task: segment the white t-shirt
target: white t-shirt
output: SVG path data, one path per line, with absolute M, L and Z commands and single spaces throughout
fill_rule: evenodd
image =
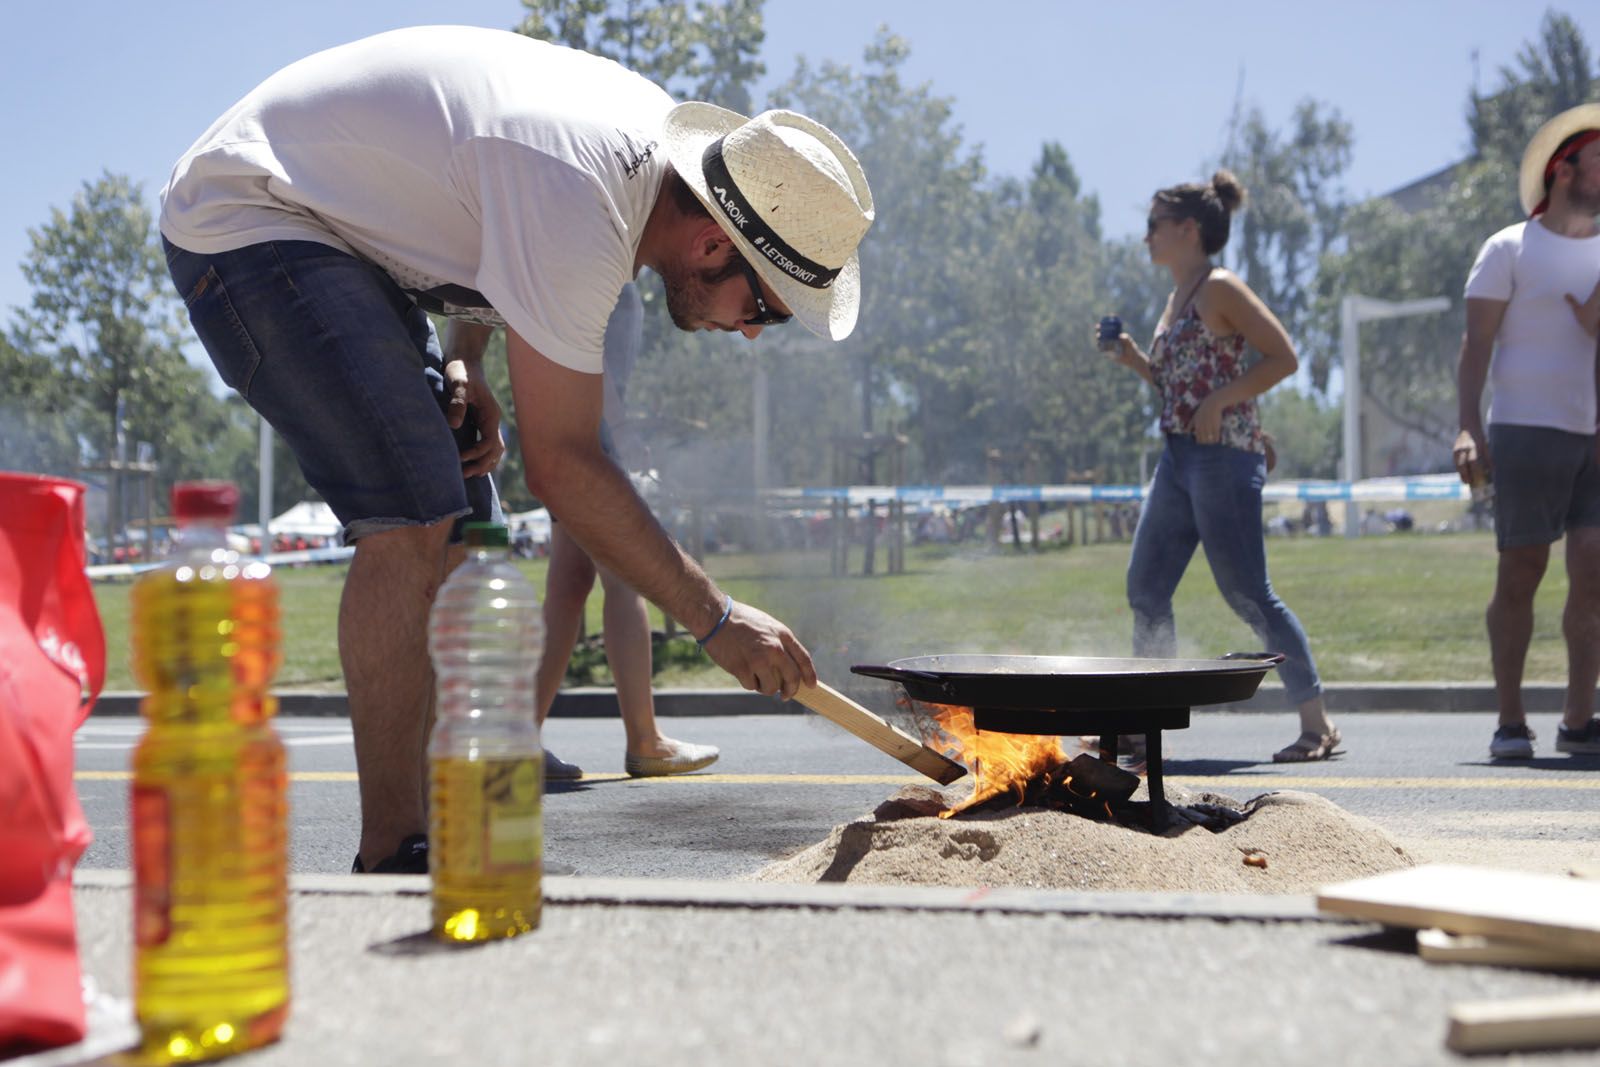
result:
M 178 161 L 162 197 L 161 231 L 175 246 L 212 254 L 272 240 L 313 240 L 353 253 L 383 268 L 426 309 L 511 327 L 543 355 L 571 369 L 600 374 L 606 325 L 622 287 L 634 277 L 634 258 L 667 165 L 656 149 L 662 122 L 673 101 L 660 87 L 610 61 L 506 31 L 464 27 L 419 27 L 388 32 L 313 55 L 277 72 L 224 114 Z
M 1467 280 L 1465 297 L 1507 302 L 1490 371 L 1492 395 L 1488 422 L 1553 428 L 1579 434 L 1596 432 L 1596 340 L 1583 330 L 1564 298 L 1568 293 L 1584 301 L 1600 279 L 1600 236 L 1579 239 L 1557 235 L 1536 220 L 1513 225 L 1493 235 L 1483 246 Z

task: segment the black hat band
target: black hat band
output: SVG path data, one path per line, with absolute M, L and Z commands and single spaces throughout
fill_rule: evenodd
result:
M 709 190 L 734 228 L 753 245 L 757 253 L 786 275 L 813 289 L 824 290 L 830 287 L 843 268 L 826 268 L 798 252 L 769 228 L 751 207 L 748 198 L 741 192 L 729 173 L 722 155 L 723 138 L 719 138 L 707 147 L 702 158 L 703 173 Z

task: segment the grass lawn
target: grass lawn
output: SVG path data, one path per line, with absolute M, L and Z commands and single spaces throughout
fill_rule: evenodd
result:
M 1031 552 L 927 548 L 908 550 L 906 575 L 831 578 L 828 553 L 718 554 L 705 560 L 708 570 L 736 598 L 763 608 L 790 624 L 812 652 L 825 679 L 840 681 L 851 664 L 952 651 L 1095 655 L 1128 655 L 1131 618 L 1122 590 L 1129 545 L 1114 543 Z M 1276 590 L 1303 621 L 1325 681 L 1478 681 L 1490 677 L 1482 614 L 1492 589 L 1496 555 L 1491 533 L 1426 534 L 1410 533 L 1347 540 L 1341 537 L 1269 539 L 1269 564 Z M 284 663 L 276 682 L 282 688 L 341 688 L 335 639 L 337 607 L 345 567 L 279 568 L 285 635 Z M 1256 637 L 1225 608 L 1201 554 L 1197 554 L 1175 599 L 1181 655 L 1207 656 L 1256 648 Z M 1556 546 L 1537 600 L 1535 632 L 1528 659 L 1528 681 L 1561 682 L 1566 672 L 1559 620 L 1567 586 L 1561 545 Z M 108 689 L 138 689 L 128 665 L 128 582 L 103 582 L 95 586 L 109 647 Z M 658 674 L 657 686 L 723 686 L 735 683 L 687 643 Z M 545 561 L 527 561 L 520 565 L 541 590 Z M 588 628 L 599 629 L 601 598 L 597 591 L 588 604 Z M 851 556 L 852 570 L 859 571 L 859 551 Z

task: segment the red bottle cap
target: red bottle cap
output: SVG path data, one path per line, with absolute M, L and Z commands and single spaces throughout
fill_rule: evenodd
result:
M 171 506 L 174 517 L 180 521 L 198 519 L 231 519 L 235 514 L 239 499 L 239 491 L 233 483 L 222 481 L 192 481 L 176 483 L 171 490 Z

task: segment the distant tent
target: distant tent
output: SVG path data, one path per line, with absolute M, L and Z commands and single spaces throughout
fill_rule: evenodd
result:
M 314 501 L 301 501 L 270 521 L 270 530 L 273 535 L 316 537 L 333 537 L 341 531 L 342 525 L 326 502 Z
M 551 519 L 547 509 L 539 508 L 530 511 L 506 515 L 506 521 L 514 540 L 526 538 L 537 544 L 547 544 L 551 539 Z

